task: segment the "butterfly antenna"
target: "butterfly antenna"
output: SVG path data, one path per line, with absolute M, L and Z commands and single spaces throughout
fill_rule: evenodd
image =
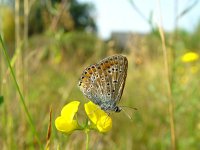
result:
M 131 109 L 138 110 L 138 109 L 133 107 L 127 106 L 121 106 L 119 107 L 123 107 Z
M 132 120 L 132 118 L 123 108 L 122 110 L 129 119 Z

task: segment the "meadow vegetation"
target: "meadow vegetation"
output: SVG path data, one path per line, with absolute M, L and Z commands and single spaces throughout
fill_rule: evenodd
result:
M 83 110 L 83 104 L 89 100 L 83 96 L 77 85 L 79 77 L 84 69 L 89 65 L 95 63 L 108 55 L 112 55 L 120 52 L 128 58 L 129 64 L 126 84 L 122 98 L 119 105 L 124 106 L 134 107 L 138 109 L 137 111 L 124 107 L 124 110 L 131 115 L 132 121 L 123 113 L 112 113 L 113 127 L 108 133 L 104 134 L 91 131 L 89 149 L 99 149 L 153 150 L 157 149 L 162 150 L 172 149 L 170 120 L 172 116 L 169 115 L 169 98 L 173 101 L 173 115 L 175 130 L 176 149 L 185 150 L 195 150 L 200 149 L 200 91 L 200 67 L 199 54 L 200 46 L 199 42 L 200 36 L 200 23 L 195 28 L 193 32 L 189 32 L 179 29 L 173 32 L 165 33 L 167 56 L 169 71 L 169 75 L 166 74 L 162 46 L 159 29 L 155 28 L 151 33 L 147 34 L 142 38 L 134 39 L 129 39 L 128 49 L 124 50 L 113 48 L 112 41 L 104 41 L 97 36 L 95 32 L 88 32 L 85 30 L 67 28 L 63 22 L 59 23 L 54 30 L 49 26 L 46 25 L 42 32 L 31 32 L 27 39 L 21 38 L 19 44 L 9 35 L 14 35 L 13 21 L 8 21 L 10 30 L 0 30 L 6 49 L 9 53 L 10 62 L 13 68 L 17 82 L 24 97 L 26 105 L 30 114 L 40 142 L 43 148 L 46 145 L 49 122 L 49 113 L 52 108 L 52 114 L 50 143 L 49 149 L 85 149 L 85 135 L 78 131 L 74 132 L 70 135 L 66 135 L 61 133 L 56 130 L 54 123 L 55 118 L 60 115 L 60 111 L 64 105 L 76 99 L 81 102 L 80 108 Z M 38 149 L 39 145 L 35 135 L 29 122 L 13 79 L 2 45 L 0 46 L 0 144 L 2 149 Z M 83 118 L 87 115 L 81 110 L 77 115 Z M 170 97 L 168 94 L 168 80 L 171 91 Z M 185 55 L 189 52 L 194 52 L 194 55 Z M 6 14 L 11 15 L 7 8 Z M 12 17 L 6 17 L 3 19 L 12 19 Z M 55 6 L 61 8 L 62 4 Z M 137 39 L 137 43 L 132 41 Z

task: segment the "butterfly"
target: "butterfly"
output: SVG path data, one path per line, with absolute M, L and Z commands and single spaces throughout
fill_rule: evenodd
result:
M 100 106 L 100 108 L 106 112 L 114 111 L 119 113 L 122 109 L 118 106 L 117 105 L 119 102 L 121 98 L 125 84 L 126 78 L 127 77 L 128 61 L 126 57 L 121 55 L 115 55 L 113 56 L 107 57 L 95 64 L 91 65 L 84 70 L 80 78 L 78 86 L 85 96 L 98 106 Z

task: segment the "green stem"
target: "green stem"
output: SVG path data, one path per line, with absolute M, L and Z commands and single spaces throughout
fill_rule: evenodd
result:
M 31 127 L 32 131 L 33 132 L 40 147 L 40 149 L 43 149 L 41 143 L 39 139 L 38 134 L 36 131 L 36 129 L 33 123 L 32 119 L 30 115 L 27 107 L 23 96 L 17 81 L 12 67 L 10 62 L 8 54 L 3 41 L 1 34 L 0 35 L 0 40 L 3 50 L 3 52 L 5 56 L 7 62 L 12 76 L 13 77 L 14 83 L 16 87 L 20 97 L 20 100 L 24 109 L 25 112 L 28 119 L 28 121 Z
M 85 132 L 86 134 L 86 150 L 89 150 L 89 130 L 87 128 Z

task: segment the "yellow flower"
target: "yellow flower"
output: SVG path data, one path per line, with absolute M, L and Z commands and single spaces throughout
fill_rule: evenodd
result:
M 181 58 L 182 61 L 185 62 L 192 62 L 198 60 L 199 56 L 197 53 L 193 52 L 187 52 L 189 53 L 185 53 Z
M 61 116 L 57 117 L 55 121 L 55 125 L 57 129 L 58 130 L 65 133 L 68 133 L 78 128 L 78 125 L 77 120 L 75 120 L 73 119 L 75 115 L 78 110 L 78 109 L 80 102 L 78 101 L 73 101 L 69 103 L 70 104 L 65 105 L 61 111 Z
M 112 127 L 112 120 L 108 115 L 107 113 L 106 113 L 102 110 L 96 105 L 90 101 L 91 102 L 89 102 L 85 104 L 84 105 L 86 113 L 87 114 L 89 118 L 100 132 L 108 132 Z

